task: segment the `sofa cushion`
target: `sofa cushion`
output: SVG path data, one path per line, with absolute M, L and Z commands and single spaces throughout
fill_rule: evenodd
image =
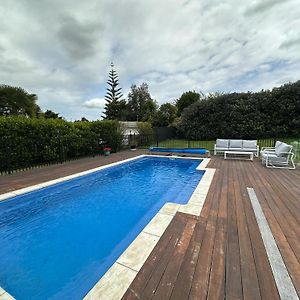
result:
M 225 139 L 217 139 L 216 142 L 216 147 L 219 148 L 226 148 L 226 149 L 228 148 L 229 140 Z
M 242 149 L 242 140 L 230 140 L 229 143 L 229 149 L 233 149 L 231 148 L 238 149 Z
M 243 148 L 246 149 L 256 149 L 257 147 L 257 141 L 255 140 L 243 140 Z
M 291 150 L 291 146 L 285 143 L 281 143 L 276 149 L 275 147 L 275 154 L 279 157 L 286 157 L 288 156 L 288 152 Z

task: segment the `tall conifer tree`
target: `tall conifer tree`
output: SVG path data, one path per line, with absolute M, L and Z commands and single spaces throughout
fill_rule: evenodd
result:
M 122 88 L 118 87 L 119 86 L 119 82 L 117 73 L 114 69 L 114 65 L 112 61 L 111 65 L 111 69 L 108 76 L 108 80 L 107 83 L 109 87 L 107 88 L 107 92 L 105 96 L 106 104 L 105 103 L 104 119 L 117 120 L 121 120 L 124 118 L 124 114 L 126 110 L 126 101 L 121 99 L 123 96 L 122 92 Z

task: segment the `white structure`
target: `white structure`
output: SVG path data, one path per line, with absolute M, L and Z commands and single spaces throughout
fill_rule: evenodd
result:
M 129 134 L 135 135 L 133 134 L 137 135 L 139 134 L 138 127 L 138 122 L 134 121 L 121 121 L 119 122 L 123 132 L 123 135 L 131 135 Z

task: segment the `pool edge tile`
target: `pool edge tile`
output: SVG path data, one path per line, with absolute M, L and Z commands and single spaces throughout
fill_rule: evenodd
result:
M 161 237 L 165 230 L 168 226 L 172 220 L 174 215 L 169 215 L 158 212 L 146 226 L 143 230 L 142 232 Z
M 0 201 L 6 200 L 7 199 L 12 198 L 18 195 L 13 192 L 9 192 L 7 193 L 1 194 L 0 197 Z
M 2 288 L 0 286 L 0 300 L 15 300 L 15 298 L 13 297 L 7 292 Z
M 133 270 L 137 272 L 139 271 L 149 255 L 157 243 L 160 237 L 146 232 L 142 231 L 117 260 L 116 262 Z
M 170 202 L 166 202 L 163 206 L 158 213 L 168 215 L 174 216 L 178 210 L 180 206 L 181 205 L 176 203 Z
M 117 300 L 121 298 L 128 288 L 136 276 L 137 272 L 125 266 L 115 262 L 112 266 L 98 282 L 89 292 L 83 299 L 86 300 L 104 299 Z

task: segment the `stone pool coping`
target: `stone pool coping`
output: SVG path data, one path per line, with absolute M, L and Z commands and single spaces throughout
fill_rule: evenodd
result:
M 194 191 L 187 204 L 179 204 L 167 202 L 146 226 L 109 269 L 87 294 L 83 299 L 120 299 L 126 291 L 129 286 L 164 232 L 173 218 L 177 211 L 179 212 L 191 214 L 198 216 L 200 215 L 203 205 L 216 169 L 205 168 L 211 159 L 209 158 L 171 156 L 174 158 L 202 160 L 196 169 L 206 171 Z M 66 176 L 39 184 L 6 193 L 0 195 L 0 201 L 13 198 L 19 195 L 37 190 L 65 181 L 95 172 L 110 167 L 115 166 L 144 157 L 171 157 L 160 155 L 150 155 L 144 154 L 138 156 L 95 168 L 85 171 Z M 0 300 L 9 300 L 14 299 L 10 294 L 0 287 Z

